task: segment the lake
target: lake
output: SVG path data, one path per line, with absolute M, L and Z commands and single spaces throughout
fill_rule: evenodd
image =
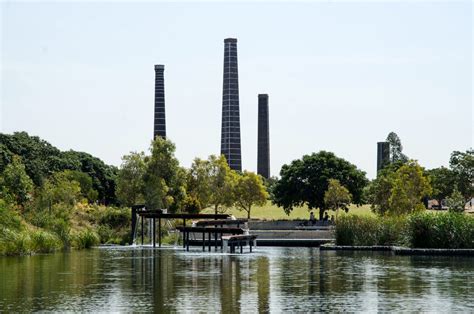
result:
M 178 248 L 157 249 L 133 247 L 105 247 L 66 253 L 20 257 L 0 257 L 0 311 L 147 311 L 170 312 L 178 311 L 231 312 L 343 311 L 426 311 L 431 312 L 474 311 L 474 258 L 464 257 L 416 257 L 396 256 L 381 252 L 321 252 L 316 248 L 259 248 L 252 254 L 237 254 L 203 253 L 197 248 L 190 252 L 185 252 Z

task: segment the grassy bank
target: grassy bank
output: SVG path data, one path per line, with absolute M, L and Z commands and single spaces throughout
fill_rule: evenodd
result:
M 0 255 L 20 255 L 40 253 L 49 253 L 65 249 L 83 249 L 102 243 L 124 244 L 129 242 L 130 218 L 130 213 L 129 209 L 81 204 L 70 207 L 59 206 L 46 211 L 32 211 L 20 212 L 17 208 L 7 205 L 4 201 L 0 200 L 0 244 Z
M 255 219 L 276 220 L 286 220 L 305 219 L 309 219 L 309 214 L 310 212 L 306 206 L 294 208 L 290 215 L 286 215 L 283 209 L 274 205 L 268 200 L 267 205 L 259 207 L 257 206 L 251 209 L 251 218 Z M 349 213 L 360 216 L 375 216 L 371 210 L 369 205 L 365 205 L 358 207 L 354 205 L 350 205 Z M 225 213 L 231 214 L 238 218 L 247 218 L 247 212 L 239 210 L 235 208 L 229 208 Z M 201 213 L 214 213 L 213 208 L 207 208 Z M 320 212 L 316 210 L 313 210 L 317 218 Z M 336 214 L 332 211 L 328 211 L 330 216 Z M 343 214 L 340 210 L 339 215 Z
M 395 245 L 405 246 L 413 248 L 444 248 L 451 249 L 474 248 L 474 217 L 462 214 L 446 212 L 442 213 L 421 212 L 406 216 L 396 217 L 388 217 L 366 216 L 347 215 L 341 216 L 336 225 L 336 244 L 354 246 Z

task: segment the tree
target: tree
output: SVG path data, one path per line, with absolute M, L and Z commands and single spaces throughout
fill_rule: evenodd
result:
M 117 176 L 117 185 L 116 192 L 118 200 L 125 206 L 132 206 L 144 202 L 144 198 L 143 194 L 144 188 L 144 176 L 146 169 L 146 158 L 144 153 L 131 152 L 130 154 L 122 157 L 122 163 Z
M 27 174 L 23 163 L 20 157 L 15 155 L 12 159 L 12 162 L 6 166 L 0 178 L 0 182 L 1 192 L 2 196 L 8 199 L 12 199 L 12 201 L 19 205 L 24 206 L 27 201 L 31 199 L 32 194 L 34 186 L 33 182 Z
M 239 210 L 243 210 L 247 212 L 248 219 L 250 219 L 251 209 L 253 205 L 260 206 L 265 205 L 268 198 L 268 194 L 263 183 L 261 176 L 258 175 L 252 172 L 244 171 L 243 175 L 238 175 L 235 188 L 235 197 L 236 205 Z
M 441 207 L 442 200 L 446 199 L 450 195 L 452 194 L 455 187 L 457 183 L 456 180 L 456 174 L 451 170 L 447 168 L 443 167 L 432 169 L 427 171 L 427 174 L 430 178 L 431 185 L 433 190 L 431 196 L 438 201 L 439 207 L 440 209 Z
M 194 203 L 193 207 L 194 206 L 200 205 L 199 211 L 204 208 L 208 207 L 211 201 L 212 194 L 212 190 L 211 186 L 212 182 L 212 174 L 213 166 L 212 161 L 214 157 L 210 156 L 208 160 L 203 160 L 199 158 L 194 159 L 190 169 L 187 173 L 187 193 L 190 197 L 187 202 L 189 204 Z
M 429 178 L 424 175 L 422 166 L 421 168 L 416 161 L 409 161 L 397 170 L 393 179 L 393 186 L 391 190 L 391 194 L 389 200 L 389 205 L 388 214 L 407 214 L 413 211 L 425 209 L 425 208 L 422 202 L 422 198 L 432 193 L 432 189 L 429 180 Z
M 76 181 L 80 185 L 81 196 L 89 202 L 93 202 L 97 200 L 98 196 L 98 192 L 93 189 L 92 178 L 87 174 L 80 171 L 74 170 L 64 170 L 63 173 L 65 177 L 71 181 Z
M 354 204 L 362 205 L 362 197 L 363 189 L 367 183 L 365 172 L 360 170 L 354 165 L 343 159 L 336 156 L 332 152 L 320 151 L 322 152 L 306 155 L 301 159 L 293 161 L 290 165 L 283 165 L 280 174 L 281 177 L 273 188 L 272 202 L 278 206 L 282 207 L 288 215 L 295 206 L 302 206 L 306 204 L 310 210 L 319 208 L 319 214 L 321 220 L 327 207 L 324 200 L 324 194 L 328 187 L 329 179 L 336 179 L 349 190 L 352 195 Z
M 449 211 L 461 213 L 464 212 L 465 206 L 465 200 L 463 196 L 455 187 L 452 193 L 446 200 L 447 205 L 449 209 Z
M 45 180 L 39 190 L 39 194 L 37 199 L 38 203 L 38 209 L 47 209 L 51 210 L 54 205 L 61 204 L 71 208 L 75 205 L 81 195 L 81 188 L 80 183 L 71 178 L 69 172 L 56 172 L 49 178 Z
M 235 202 L 234 200 L 235 196 L 234 191 L 237 176 L 236 172 L 231 169 L 228 164 L 225 157 L 222 154 L 219 158 L 211 154 L 209 161 L 211 166 L 210 177 L 210 190 L 211 192 L 209 200 L 209 205 L 214 207 L 215 214 L 224 213 L 228 207 L 232 206 Z
M 451 154 L 450 162 L 450 166 L 452 170 L 456 175 L 457 182 L 457 186 L 459 190 L 466 200 L 471 199 L 474 195 L 474 149 L 470 149 L 465 152 L 455 151 Z
M 144 186 L 144 197 L 146 206 L 151 209 L 162 209 L 166 208 L 173 212 L 177 212 L 186 195 L 185 192 L 185 171 L 179 166 L 179 162 L 174 155 L 175 149 L 175 145 L 170 141 L 157 136 L 151 146 L 151 156 L 146 165 L 146 169 L 143 176 Z
M 391 163 L 400 162 L 404 163 L 408 161 L 408 159 L 406 155 L 404 155 L 402 151 L 403 149 L 400 138 L 398 136 L 395 132 L 390 132 L 387 137 L 386 141 L 390 143 L 390 157 Z
M 347 212 L 350 204 L 352 200 L 352 196 L 347 188 L 346 188 L 340 184 L 339 180 L 335 179 L 329 179 L 329 183 L 327 191 L 325 192 L 324 199 L 327 208 L 336 211 L 336 218 L 337 220 L 338 210 L 343 209 Z

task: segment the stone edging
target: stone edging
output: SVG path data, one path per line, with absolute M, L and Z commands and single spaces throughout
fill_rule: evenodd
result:
M 443 256 L 474 256 L 474 249 L 432 249 L 412 248 L 392 246 L 342 246 L 326 245 L 322 245 L 320 248 L 321 251 L 382 251 L 391 252 L 396 255 L 420 255 Z

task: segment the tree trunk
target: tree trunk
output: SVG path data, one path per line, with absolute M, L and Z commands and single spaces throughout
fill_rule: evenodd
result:
M 217 216 L 218 212 L 218 205 L 215 205 L 215 213 Z
M 250 213 L 251 209 L 250 206 L 247 212 L 248 214 L 248 218 L 250 221 Z
M 319 220 L 321 220 L 322 221 L 324 217 L 322 216 L 324 216 L 324 212 L 325 210 L 321 208 L 319 210 Z

